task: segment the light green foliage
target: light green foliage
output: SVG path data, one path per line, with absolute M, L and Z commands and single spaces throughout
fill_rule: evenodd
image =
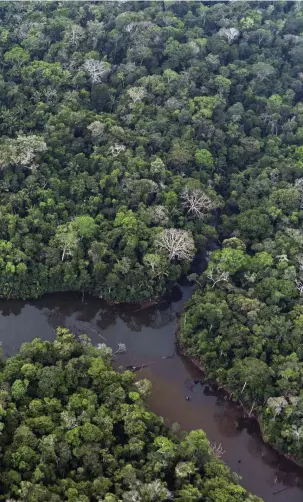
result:
M 136 225 L 136 217 L 134 213 L 131 210 L 127 211 L 122 209 L 121 211 L 117 213 L 114 225 L 118 227 L 122 227 L 126 229 L 134 229 Z
M 23 345 L 17 356 L 2 363 L 2 388 L 11 392 L 2 392 L 1 413 L 0 458 L 1 462 L 0 479 L 4 500 L 51 501 L 97 502 L 102 500 L 108 502 L 143 500 L 147 502 L 164 501 L 169 499 L 199 501 L 203 493 L 208 493 L 212 478 L 229 493 L 229 502 L 245 502 L 248 495 L 234 480 L 229 470 L 214 458 L 204 432 L 196 431 L 184 436 L 182 442 L 165 426 L 163 419 L 146 410 L 143 398 L 150 393 L 150 383 L 145 380 L 134 383 L 133 373 L 116 373 L 111 366 L 110 354 L 91 345 L 88 339 L 83 344 L 65 329 L 59 329 L 55 342 L 44 342 L 37 339 Z M 253 497 L 252 501 L 261 502 L 259 498 Z M 217 487 L 217 493 L 224 496 Z
M 19 400 L 23 397 L 26 392 L 26 389 L 27 383 L 26 383 L 21 380 L 15 380 L 15 381 L 12 386 L 11 391 L 12 395 L 15 400 Z
M 212 258 L 214 263 L 218 264 L 219 268 L 232 274 L 233 274 L 242 269 L 248 266 L 249 258 L 245 252 L 241 249 L 234 249 L 230 247 L 226 247 L 221 250 L 219 250 L 213 253 Z
M 221 75 L 219 75 L 215 78 L 215 82 L 218 88 L 218 89 L 220 96 L 224 96 L 224 95 L 229 93 L 230 88 L 231 84 L 231 80 Z
M 30 54 L 20 46 L 16 46 L 11 49 L 11 50 L 6 52 L 4 55 L 4 61 L 12 65 L 21 66 L 28 62 L 30 59 Z
M 296 155 L 296 157 L 299 159 L 297 160 L 303 161 L 303 144 L 302 146 L 296 147 L 295 151 Z
M 75 218 L 75 219 L 71 224 L 70 226 L 76 233 L 79 237 L 80 238 L 92 239 L 95 233 L 96 233 L 97 227 L 93 218 L 89 216 L 79 216 Z
M 275 94 L 269 97 L 267 104 L 267 111 L 270 113 L 279 113 L 283 101 L 281 96 L 277 94 Z
M 250 407 L 257 405 L 267 439 L 303 459 L 303 436 L 300 423 L 302 386 L 303 222 L 303 133 L 301 20 L 297 4 L 280 1 L 277 8 L 264 2 L 182 3 L 182 7 L 172 2 L 120 2 L 85 4 L 37 2 L 4 2 L 0 11 L 0 40 L 2 59 L 0 89 L 0 297 L 36 297 L 50 291 L 81 290 L 114 301 L 139 301 L 162 296 L 184 274 L 189 273 L 195 251 L 201 251 L 211 238 L 224 246 L 211 256 L 206 273 L 196 281 L 201 289 L 190 301 L 182 335 L 190 354 L 200 357 L 211 376 L 233 387 L 234 393 Z M 53 434 L 46 409 L 42 401 L 69 391 L 58 369 L 41 370 L 32 419 L 45 417 L 30 427 Z M 15 463 L 33 462 L 37 485 L 32 491 L 27 478 L 22 480 L 19 496 L 25 500 L 47 500 L 42 483 L 48 476 L 30 451 L 22 453 Z M 212 481 L 202 495 L 190 476 L 175 497 L 182 501 L 206 498 L 231 500 L 230 490 L 221 485 L 219 495 Z M 28 380 L 28 386 L 16 384 L 14 391 L 19 403 L 38 377 L 30 366 L 22 369 L 9 362 L 4 369 L 11 381 Z M 141 486 L 123 486 L 121 493 L 111 494 L 118 502 L 124 489 L 128 498 L 163 496 L 163 486 L 146 479 Z M 87 501 L 81 480 L 65 485 L 70 500 Z M 123 458 L 131 459 L 145 451 L 141 434 L 127 447 Z M 275 417 L 266 403 L 271 398 L 285 398 L 289 404 Z M 96 472 L 95 497 L 106 498 L 102 472 Z M 104 371 L 100 362 L 93 364 L 94 384 L 98 387 Z M 245 359 L 252 375 L 259 369 L 255 390 L 241 364 Z M 185 238 L 186 247 L 176 254 L 170 238 Z M 81 442 L 81 426 L 74 426 L 70 441 Z M 202 203 L 208 205 L 207 218 L 196 218 Z M 130 431 L 145 428 L 134 419 L 129 423 Z M 184 200 L 185 190 L 190 189 L 192 210 Z M 112 399 L 126 400 L 124 390 L 119 389 Z M 78 457 L 87 458 L 87 452 L 75 447 Z M 135 407 L 139 391 L 130 389 Z M 68 415 L 66 422 L 72 425 L 77 417 Z M 114 454 L 106 460 L 113 470 Z M 62 455 L 72 455 L 67 447 Z
M 192 100 L 190 100 L 189 104 L 190 110 L 193 114 L 193 118 L 212 118 L 213 113 L 215 108 L 219 105 L 221 100 L 219 96 L 200 96 L 202 97 L 197 97 Z
M 58 227 L 55 237 L 55 241 L 59 247 L 62 251 L 62 262 L 66 256 L 73 256 L 73 255 L 77 248 L 78 243 L 78 239 L 76 233 L 71 227 L 71 225 L 65 226 L 67 225 L 63 225 Z
M 214 162 L 212 154 L 207 150 L 205 149 L 197 149 L 195 153 L 195 159 L 198 165 L 202 167 L 202 168 L 211 169 L 214 167 Z

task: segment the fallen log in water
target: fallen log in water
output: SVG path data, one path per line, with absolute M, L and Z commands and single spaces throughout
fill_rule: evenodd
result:
M 162 356 L 162 360 L 170 359 L 174 357 L 176 353 L 176 348 L 173 353 L 170 355 L 166 356 Z
M 291 486 L 287 487 L 286 487 L 279 490 L 275 492 L 273 492 L 273 495 L 276 495 L 287 490 L 291 488 Z
M 126 366 L 126 369 L 130 371 L 135 372 L 141 370 L 146 367 L 147 367 L 154 363 L 152 362 L 149 363 L 136 366 L 131 366 L 133 365 Z

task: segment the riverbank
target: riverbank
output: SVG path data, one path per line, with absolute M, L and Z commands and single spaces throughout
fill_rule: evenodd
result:
M 176 348 L 180 355 L 186 358 L 203 374 L 205 383 L 207 382 L 215 386 L 218 390 L 222 390 L 226 395 L 231 400 L 240 406 L 242 409 L 245 417 L 257 424 L 262 441 L 279 454 L 289 461 L 293 462 L 297 467 L 303 468 L 303 462 L 298 461 L 293 455 L 290 455 L 280 449 L 273 443 L 267 440 L 264 433 L 261 420 L 259 414 L 258 410 L 252 410 L 244 405 L 243 402 L 233 398 L 230 390 L 225 386 L 218 386 L 217 382 L 212 380 L 210 381 L 207 380 L 207 371 L 206 371 L 202 361 L 195 357 L 188 355 L 186 347 L 181 341 L 179 336 L 180 330 L 180 326 L 178 322 L 178 328 L 176 334 Z
M 49 295 L 45 295 L 31 303 L 40 307 L 49 306 L 51 313 L 65 305 L 65 300 L 60 301 L 60 298 L 69 298 L 76 297 L 76 301 L 71 301 L 71 308 L 63 307 L 64 318 L 60 317 L 54 327 L 65 324 L 65 318 L 68 312 L 72 313 L 76 310 L 87 310 L 86 304 L 91 306 L 90 311 L 97 312 L 101 309 L 102 312 L 112 312 L 119 316 L 123 312 L 123 319 L 129 318 L 132 319 L 148 319 L 148 321 L 144 321 L 144 325 L 150 325 L 155 312 L 161 311 L 165 312 L 171 299 L 177 300 L 179 287 L 176 287 L 174 293 L 163 298 L 148 302 L 127 304 L 110 303 L 98 298 L 87 294 L 72 292 L 58 293 Z M 258 425 L 259 433 L 264 443 L 275 449 L 276 452 L 299 467 L 303 465 L 293 457 L 276 448 L 274 444 L 267 441 L 264 434 L 260 420 L 255 411 L 249 418 L 249 408 L 245 408 L 242 403 L 243 411 L 251 421 L 255 420 Z M 205 375 L 206 373 L 204 368 L 202 362 L 195 358 L 190 357 L 186 352 L 186 348 L 181 346 L 178 334 L 180 329 L 179 322 L 176 329 L 173 333 L 172 343 L 177 342 L 180 354 L 187 358 L 195 367 Z M 91 326 L 90 318 L 83 322 L 81 327 L 81 323 L 75 328 L 73 321 L 69 326 L 74 332 L 86 332 L 91 337 L 95 338 L 95 326 Z M 8 300 L 2 302 L 4 312 L 10 304 L 15 306 L 12 311 L 15 315 L 19 315 L 23 306 L 30 303 L 17 300 L 12 301 Z M 182 302 L 182 308 L 178 313 L 179 316 L 185 311 L 186 305 L 186 301 L 191 297 L 194 287 L 188 283 L 187 289 L 188 293 Z M 139 358 L 138 363 L 132 361 L 129 365 L 136 366 L 141 366 L 142 363 L 149 363 L 153 358 L 153 350 L 150 350 L 151 358 L 147 357 Z M 33 326 L 33 334 L 29 334 L 28 339 L 23 341 L 29 341 L 35 336 L 42 337 L 45 326 L 42 327 L 41 331 L 36 332 L 36 326 Z M 94 343 L 103 342 L 112 344 L 106 335 L 104 337 L 101 329 L 102 335 L 97 335 L 98 339 Z M 130 349 L 131 343 L 128 338 L 127 343 L 128 350 L 138 351 L 137 346 Z M 173 351 L 170 347 L 163 350 L 163 355 L 171 354 Z M 4 350 L 9 356 L 11 353 L 11 347 Z M 50 298 L 58 298 L 60 302 L 53 302 Z M 9 345 L 15 347 L 19 345 L 17 341 Z M 117 343 L 124 340 L 124 334 L 119 340 L 117 337 Z M 230 396 L 229 390 L 225 387 L 223 390 Z M 151 331 L 151 344 L 153 344 L 153 335 Z M 136 343 L 141 343 L 141 341 L 135 337 Z M 26 322 L 30 327 L 31 324 L 28 319 Z M 101 314 L 106 318 L 109 314 Z M 178 422 L 178 414 L 174 420 Z M 163 343 L 159 340 L 156 344 Z M 22 324 L 20 331 L 24 329 Z M 207 426 L 204 427 L 207 433 Z M 133 320 L 130 325 L 133 326 Z M 6 345 L 4 341 L 4 349 Z
M 28 342 L 37 337 L 46 340 L 55 340 L 57 326 L 65 327 L 76 334 L 86 333 L 94 344 L 105 343 L 115 352 L 121 343 L 125 344 L 127 352 L 115 355 L 115 367 L 148 365 L 136 373 L 139 379 L 148 378 L 152 383 L 152 395 L 149 402 L 150 409 L 165 418 L 169 424 L 178 423 L 183 431 L 203 429 L 212 443 L 221 444 L 225 452 L 222 459 L 231 470 L 241 476 L 241 485 L 249 491 L 261 497 L 267 502 L 277 502 L 276 492 L 283 489 L 278 498 L 279 502 L 303 502 L 303 470 L 277 453 L 261 440 L 260 434 L 252 421 L 244 418 L 242 409 L 229 399 L 224 399 L 224 393 L 216 391 L 201 381 L 201 373 L 190 361 L 177 353 L 171 358 L 165 357 L 174 353 L 179 314 L 193 293 L 193 285 L 185 280 L 181 287 L 175 287 L 164 303 L 140 311 L 136 305 L 119 304 L 111 306 L 96 297 L 85 295 L 84 302 L 80 293 L 66 293 L 46 295 L 36 301 L 0 301 L 0 339 L 5 358 L 16 354 L 22 343 Z M 189 393 L 188 382 L 194 383 L 194 387 L 190 390 L 191 399 L 187 402 L 186 397 Z
M 138 306 L 138 311 L 141 310 L 156 306 L 166 301 L 164 297 L 160 297 L 154 299 L 138 301 L 139 302 L 131 302 L 128 304 L 134 306 L 132 305 Z M 101 297 L 100 300 L 102 300 L 106 302 L 110 307 L 120 305 L 126 302 L 117 302 L 109 300 L 103 300 Z

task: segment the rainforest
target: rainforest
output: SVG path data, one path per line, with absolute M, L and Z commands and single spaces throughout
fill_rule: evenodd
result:
M 44 342 L 36 338 L 32 342 L 24 344 L 16 357 L 9 359 L 1 365 L 0 419 L 1 470 L 0 500 L 35 502 L 96 502 L 159 502 L 173 500 L 184 502 L 210 501 L 261 502 L 259 498 L 249 494 L 238 484 L 237 479 L 216 456 L 203 431 L 197 430 L 178 436 L 164 424 L 164 420 L 146 409 L 144 401 L 150 392 L 150 382 L 145 379 L 135 382 L 133 372 L 115 372 L 111 366 L 112 350 L 102 344 L 95 348 L 86 336 L 76 338 L 65 329 L 59 329 L 55 342 Z
M 185 2 L 163 1 L 156 2 L 0 2 L 0 297 L 4 299 L 34 299 L 48 293 L 73 291 L 96 296 L 113 304 L 124 302 L 145 305 L 159 300 L 185 277 L 196 285 L 180 320 L 178 338 L 182 351 L 205 369 L 207 376 L 215 381 L 260 422 L 263 438 L 295 461 L 303 463 L 303 101 L 303 2 L 273 1 Z M 202 433 L 190 433 L 194 441 L 173 436 L 157 417 L 150 415 L 127 373 L 115 373 L 90 344 L 61 333 L 56 342 L 34 342 L 2 365 L 3 432 L 1 437 L 2 501 L 12 497 L 28 501 L 140 500 L 221 501 L 252 500 L 220 462 L 215 461 Z M 211 494 L 215 468 L 238 495 Z M 192 264 L 203 253 L 208 252 L 208 264 L 201 275 Z M 91 467 L 88 450 L 100 461 L 100 443 L 105 472 Z M 134 417 L 134 432 L 122 428 L 127 415 Z M 58 380 L 58 390 L 46 384 Z M 55 466 L 44 471 L 41 462 Z M 117 400 L 111 402 L 111 388 Z

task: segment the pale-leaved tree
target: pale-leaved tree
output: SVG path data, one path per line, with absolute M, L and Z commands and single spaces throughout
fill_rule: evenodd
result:
M 252 70 L 258 80 L 263 81 L 268 78 L 273 76 L 274 72 L 275 74 L 275 69 L 270 64 L 262 62 L 255 63 L 252 67 Z
M 285 397 L 281 396 L 282 397 L 272 397 L 268 398 L 267 402 L 267 406 L 272 410 L 274 414 L 274 418 L 282 412 L 284 408 L 288 406 L 288 403 Z
M 152 223 L 159 225 L 163 227 L 168 225 L 169 221 L 169 215 L 168 210 L 165 206 L 159 205 L 154 205 L 147 208 L 147 213 L 150 218 Z
M 66 256 L 72 257 L 78 245 L 79 240 L 76 232 L 72 229 L 70 224 L 67 225 L 62 225 L 58 227 L 55 237 L 55 241 L 59 248 L 62 252 L 61 258 L 62 262 Z
M 47 150 L 47 146 L 45 142 L 41 137 L 34 135 L 25 136 L 20 135 L 16 138 L 8 138 L 0 144 L 0 170 L 13 165 L 26 167 L 33 170 L 36 166 L 35 161 L 37 154 L 45 152 Z
M 109 153 L 114 156 L 118 156 L 120 153 L 125 151 L 126 150 L 126 146 L 125 145 L 116 143 L 117 144 L 115 144 L 109 148 Z
M 68 27 L 65 31 L 64 36 L 64 42 L 70 46 L 76 47 L 77 48 L 83 40 L 85 37 L 85 30 L 80 25 L 76 24 L 72 24 L 72 25 Z
M 146 96 L 146 92 L 145 88 L 141 87 L 130 87 L 132 88 L 128 89 L 127 93 L 131 100 L 135 103 L 141 102 L 144 97 Z
M 147 253 L 144 257 L 143 259 L 144 265 L 150 268 L 150 272 L 153 277 L 161 277 L 166 276 L 168 275 L 167 268 L 167 264 L 166 259 L 161 256 L 157 254 L 149 253 Z
M 239 30 L 233 27 L 229 27 L 231 28 L 221 28 L 218 33 L 219 35 L 220 36 L 225 37 L 229 44 L 230 44 L 239 38 L 240 34 Z
M 296 278 L 295 280 L 296 288 L 299 292 L 301 296 L 303 293 L 303 282 Z
M 298 190 L 300 194 L 300 207 L 302 210 L 303 206 L 303 178 L 298 178 L 295 182 L 295 186 Z
M 97 84 L 102 82 L 108 74 L 110 70 L 110 64 L 102 61 L 100 61 L 93 59 L 87 59 L 84 63 L 83 68 L 84 66 L 84 69 L 88 74 L 92 82 L 92 83 Z
M 95 144 L 99 144 L 101 142 L 104 135 L 106 124 L 96 120 L 87 126 L 87 129 L 90 131 L 92 139 Z

